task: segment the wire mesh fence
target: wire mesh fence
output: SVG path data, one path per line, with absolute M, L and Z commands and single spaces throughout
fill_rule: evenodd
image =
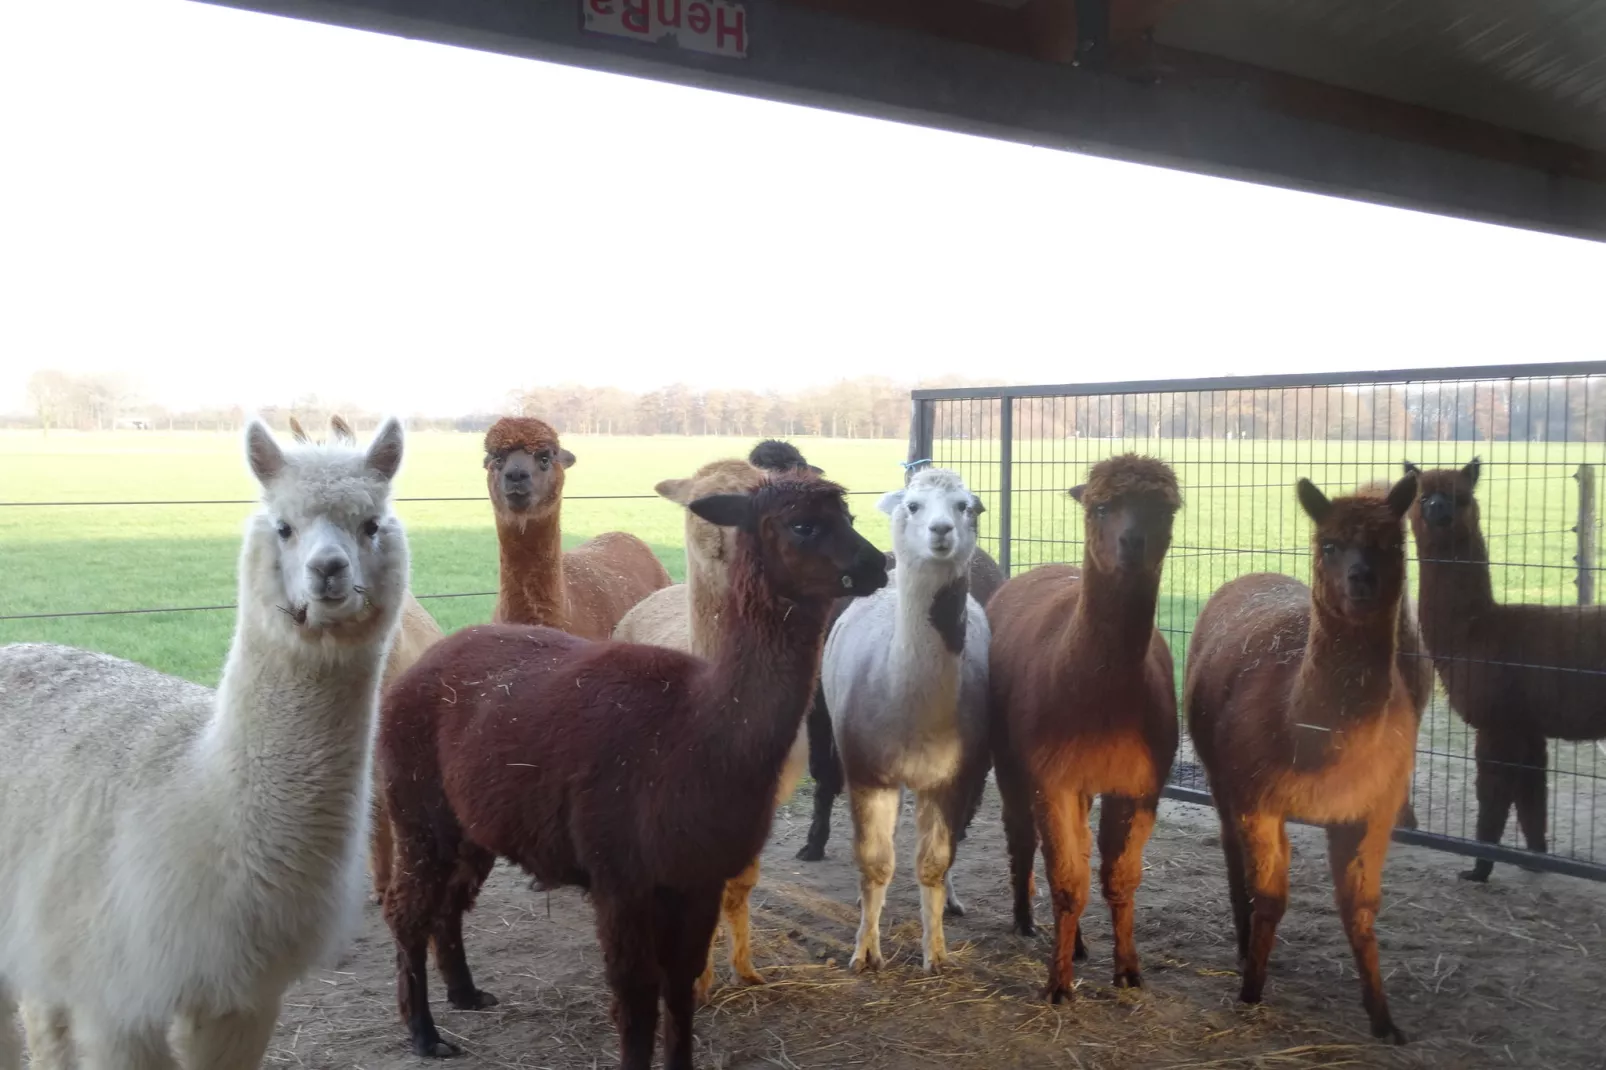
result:
M 1100 459 L 1130 450 L 1158 456 L 1174 466 L 1185 496 L 1163 578 L 1157 623 L 1176 655 L 1178 689 L 1194 621 L 1208 597 L 1226 581 L 1249 572 L 1280 572 L 1310 580 L 1309 524 L 1295 500 L 1294 482 L 1307 476 L 1330 495 L 1400 478 L 1407 460 L 1447 482 L 1452 531 L 1428 530 L 1420 553 L 1411 538 L 1409 590 L 1436 670 L 1434 695 L 1421 723 L 1411 795 L 1418 828 L 1399 830 L 1397 838 L 1465 854 L 1606 879 L 1606 615 L 1594 605 L 1601 534 L 1594 503 L 1596 471 L 1606 462 L 1606 362 L 1499 368 L 1006 388 L 915 391 L 910 453 L 959 470 L 987 502 L 982 543 L 1011 574 L 1040 564 L 1082 561 L 1082 511 L 1066 493 Z M 1207 802 L 1202 772 L 1185 735 L 1169 795 Z M 1465 469 L 1479 457 L 1475 484 Z

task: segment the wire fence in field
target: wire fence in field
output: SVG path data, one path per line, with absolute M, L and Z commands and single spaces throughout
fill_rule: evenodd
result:
M 1237 575 L 1265 570 L 1310 579 L 1309 523 L 1296 503 L 1294 483 L 1307 476 L 1331 496 L 1400 477 L 1407 461 L 1426 469 L 1460 470 L 1479 457 L 1478 479 L 1469 492 L 1479 506 L 1485 552 L 1426 562 L 1454 569 L 1459 598 L 1421 606 L 1416 587 L 1423 564 L 1411 543 L 1408 590 L 1425 633 L 1443 640 L 1433 654 L 1435 692 L 1421 723 L 1411 797 L 1418 824 L 1398 837 L 1461 853 L 1606 879 L 1606 718 L 1606 611 L 1593 606 L 1601 572 L 1594 478 L 1606 462 L 1606 362 L 1512 368 L 915 391 L 910 453 L 959 469 L 986 502 L 983 544 L 1012 575 L 1045 563 L 1081 563 L 1083 544 L 1082 510 L 1066 493 L 1097 461 L 1129 450 L 1159 456 L 1177 471 L 1184 499 L 1164 572 L 1157 625 L 1173 649 L 1179 686 L 1195 619 L 1212 592 Z M 1541 606 L 1486 647 L 1450 646 L 1457 625 L 1486 614 L 1478 583 L 1493 603 Z M 1209 801 L 1202 772 L 1185 734 L 1169 793 L 1195 801 Z M 1475 732 L 1464 719 L 1470 713 L 1487 726 Z M 1520 821 L 1496 818 L 1514 805 Z

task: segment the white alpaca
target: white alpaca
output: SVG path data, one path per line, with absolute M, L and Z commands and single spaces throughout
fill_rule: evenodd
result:
M 950 871 L 955 837 L 972 816 L 989 768 L 986 707 L 989 628 L 984 611 L 968 593 L 970 563 L 977 541 L 977 518 L 984 508 L 954 471 L 932 468 L 917 473 L 905 489 L 884 495 L 879 508 L 891 514 L 897 564 L 891 586 L 850 606 L 835 625 L 825 647 L 821 682 L 849 787 L 861 892 L 861 919 L 852 964 L 855 971 L 881 966 L 880 917 L 894 866 L 893 840 L 904 786 L 916 792 L 924 968 L 931 972 L 947 960 L 942 924 L 944 903 L 958 915 L 965 909 L 953 893 Z
M 248 521 L 239 562 L 237 627 L 218 692 L 109 656 L 49 644 L 20 644 L 0 649 L 0 1070 L 18 1070 L 21 1053 L 11 1026 L 14 999 L 25 998 L 36 1067 L 61 1070 L 80 1058 L 86 1070 L 168 1070 L 178 1065 L 167 1036 L 173 1023 L 181 1061 L 189 1070 L 240 1070 L 261 1066 L 285 988 L 312 966 L 336 954 L 360 914 L 377 685 L 408 579 L 408 544 L 388 500 L 404 446 L 401 427 L 390 420 L 365 452 L 342 444 L 282 450 L 265 426 L 253 421 L 246 434 L 247 461 L 262 487 L 262 507 Z

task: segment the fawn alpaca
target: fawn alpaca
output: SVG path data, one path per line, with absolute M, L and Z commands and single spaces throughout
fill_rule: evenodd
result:
M 426 948 L 432 941 L 452 1005 L 473 1008 L 495 1002 L 475 987 L 464 952 L 461 921 L 498 855 L 516 863 L 542 884 L 586 887 L 595 908 L 625 1070 L 646 1070 L 651 1061 L 660 994 L 666 1006 L 666 1070 L 690 1068 L 695 982 L 704 968 L 724 889 L 758 854 L 771 826 L 776 785 L 803 716 L 818 668 L 828 606 L 840 594 L 867 595 L 887 583 L 883 554 L 853 530 L 841 487 L 805 474 L 772 477 L 750 494 L 709 496 L 688 506 L 709 523 L 736 528 L 723 645 L 713 662 L 663 647 L 585 640 L 544 627 L 489 626 L 465 629 L 438 644 L 385 696 L 379 747 L 399 863 L 384 909 L 398 948 L 398 1004 L 418 1054 L 454 1054 L 434 1025 L 427 998 Z
M 821 682 L 850 791 L 856 856 L 861 874 L 861 920 L 851 965 L 857 971 L 881 966 L 880 918 L 894 865 L 894 837 L 904 787 L 916 791 L 919 846 L 916 867 L 921 886 L 922 962 L 929 973 L 948 959 L 941 920 L 945 909 L 964 913 L 952 886 L 951 867 L 957 832 L 975 811 L 987 774 L 987 660 L 989 629 L 982 607 L 967 594 L 981 504 L 954 471 L 930 468 L 916 476 L 905 489 L 884 495 L 879 508 L 891 515 L 895 549 L 900 565 L 893 574 L 895 585 L 849 606 L 832 628 L 825 648 Z
M 1414 753 L 1418 709 L 1397 660 L 1398 612 L 1406 568 L 1403 520 L 1417 492 L 1414 473 L 1397 482 L 1385 498 L 1364 494 L 1329 500 L 1308 480 L 1298 482 L 1299 503 L 1314 522 L 1312 586 L 1276 573 L 1237 577 L 1214 593 L 1195 624 L 1186 673 L 1184 703 L 1191 733 L 1218 809 L 1242 973 L 1241 1001 L 1260 1002 L 1277 926 L 1287 905 L 1289 850 L 1285 821 L 1290 817 L 1326 825 L 1337 904 L 1354 956 L 1373 1035 L 1404 1044 L 1406 1037 L 1392 1022 L 1383 989 L 1374 925 L 1380 905 L 1380 884 L 1394 819 L 1406 794 Z
M 94 1070 L 167 1070 L 175 1065 L 169 1027 L 190 1070 L 240 1070 L 261 1065 L 286 986 L 342 943 L 360 914 L 372 733 L 378 683 L 408 579 L 408 543 L 388 504 L 404 441 L 399 423 L 386 422 L 366 452 L 341 445 L 281 449 L 264 425 L 252 420 L 246 433 L 247 461 L 262 490 L 262 504 L 246 524 L 239 565 L 237 626 L 217 692 L 107 655 L 38 643 L 0 647 L 0 784 L 0 1046 L 0 1070 L 19 1070 L 20 1053 L 11 1029 L 12 997 L 28 999 L 38 1070 L 65 1070 L 81 1061 Z
M 1477 816 L 1476 835 L 1480 842 L 1499 843 L 1513 807 L 1530 851 L 1546 851 L 1548 737 L 1578 742 L 1606 738 L 1606 693 L 1601 674 L 1606 671 L 1606 607 L 1499 604 L 1494 599 L 1488 554 L 1475 493 L 1482 465 L 1477 457 L 1463 468 L 1424 471 L 1406 464 L 1419 480 L 1419 496 L 1410 516 L 1419 558 L 1419 610 L 1425 641 L 1453 708 L 1475 731 Z M 1485 882 L 1494 863 L 1480 857 L 1462 878 Z
M 1155 459 L 1129 454 L 1099 462 L 1071 496 L 1083 505 L 1086 538 L 1083 567 L 1041 566 L 1007 582 L 988 604 L 992 624 L 990 724 L 995 773 L 1002 798 L 1017 932 L 1032 935 L 1033 862 L 1039 835 L 1055 914 L 1055 943 L 1049 964 L 1048 997 L 1055 1002 L 1073 997 L 1074 959 L 1086 956 L 1078 925 L 1090 887 L 1090 797 L 1101 795 L 1099 838 L 1102 890 L 1111 912 L 1115 938 L 1114 983 L 1119 987 L 1142 985 L 1133 932 L 1133 899 L 1142 876 L 1142 851 L 1154 825 L 1160 790 L 1168 778 L 1178 741 L 1172 657 L 1154 622 L 1161 573 L 1181 497 L 1171 468 Z
M 656 590 L 669 586 L 670 578 L 649 547 L 636 536 L 620 532 L 605 532 L 566 552 L 561 547 L 560 517 L 566 470 L 576 463 L 575 455 L 560 445 L 556 431 L 539 419 L 503 417 L 486 432 L 484 462 L 500 547 L 500 592 L 492 620 L 498 623 L 549 625 L 585 638 L 606 639 L 632 606 Z

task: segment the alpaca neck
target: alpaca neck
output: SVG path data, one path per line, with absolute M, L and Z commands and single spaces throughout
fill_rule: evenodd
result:
M 1424 638 L 1430 650 L 1447 653 L 1478 619 L 1495 606 L 1487 546 L 1480 530 L 1474 527 L 1465 538 L 1445 539 L 1442 546 L 1423 550 L 1419 542 L 1419 619 Z
M 725 765 L 718 775 L 756 795 L 772 794 L 813 693 L 818 674 L 829 603 L 822 599 L 789 600 L 771 591 L 762 562 L 745 547 L 739 549 L 731 565 L 730 585 L 723 611 L 724 633 L 717 658 L 706 668 L 693 701 L 707 728 L 706 753 L 722 756 Z M 735 790 L 720 797 L 748 798 Z
M 536 624 L 563 627 L 567 621 L 567 603 L 563 578 L 559 502 L 546 514 L 538 517 L 512 518 L 496 515 L 500 552 L 500 587 L 496 620 L 503 623 Z
M 1359 623 L 1329 610 L 1313 598 L 1307 645 L 1295 682 L 1290 714 L 1294 723 L 1338 729 L 1383 713 L 1392 694 L 1397 666 L 1398 602 Z
M 1103 571 L 1088 554 L 1082 568 L 1079 600 L 1067 631 L 1079 648 L 1093 648 L 1101 655 L 1099 663 L 1112 666 L 1129 666 L 1141 664 L 1147 655 L 1153 633 L 1160 582 L 1160 570 L 1147 571 L 1122 569 L 1114 572 Z
M 891 677 L 907 688 L 911 684 L 957 693 L 960 655 L 963 651 L 968 614 L 969 558 L 940 561 L 905 552 L 896 571 L 896 613 L 888 666 Z
M 730 584 L 726 573 L 718 564 L 688 555 L 686 586 L 689 616 L 689 636 L 691 653 L 709 660 L 716 659 L 722 646 L 723 634 L 721 623 L 724 619 Z

